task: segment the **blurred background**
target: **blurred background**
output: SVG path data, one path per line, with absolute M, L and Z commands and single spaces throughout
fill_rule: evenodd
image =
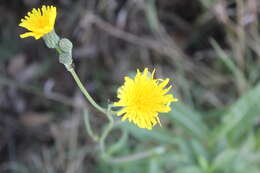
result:
M 0 162 L 0 173 L 150 173 L 260 173 L 260 47 L 259 24 L 260 0 L 113 0 L 1 0 L 0 5 Z M 116 90 L 123 82 L 124 75 L 134 75 L 137 68 L 142 70 L 146 67 L 157 70 L 157 77 L 170 78 L 174 87 L 172 91 L 180 101 L 172 105 L 172 112 L 161 115 L 162 127 L 157 126 L 151 131 L 140 129 L 126 121 L 122 123 L 115 117 L 116 123 L 105 142 L 106 155 L 100 153 L 99 145 L 88 135 L 83 119 L 88 117 L 95 134 L 99 134 L 109 121 L 85 101 L 70 75 L 58 61 L 56 52 L 46 48 L 42 40 L 36 41 L 32 38 L 20 39 L 19 34 L 24 33 L 25 29 L 17 27 L 21 18 L 33 8 L 37 8 L 44 4 L 57 5 L 58 14 L 56 22 L 56 31 L 60 36 L 70 38 L 74 44 L 73 54 L 76 69 L 91 95 L 103 106 L 116 100 Z

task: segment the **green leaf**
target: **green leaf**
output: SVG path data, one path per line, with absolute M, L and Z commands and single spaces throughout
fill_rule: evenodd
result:
M 226 169 L 230 169 L 231 165 L 232 167 L 233 162 L 236 158 L 237 156 L 237 152 L 233 150 L 227 150 L 225 151 L 224 151 L 217 156 L 213 162 L 212 166 L 214 170 L 223 170 L 223 168 Z
M 159 162 L 159 158 L 155 157 L 153 158 L 151 158 L 149 162 L 149 173 L 161 173 Z
M 203 171 L 198 167 L 194 165 L 190 166 L 184 166 L 183 168 L 177 169 L 176 173 L 203 173 Z
M 182 103 L 180 102 L 178 102 L 174 104 L 171 112 L 169 113 L 168 114 L 173 121 L 173 123 L 177 123 L 180 126 L 185 129 L 186 133 L 191 134 L 191 135 L 200 139 L 206 139 L 208 135 L 208 128 L 201 118 L 202 116 L 197 112 L 186 106 Z
M 174 134 L 169 132 L 167 129 L 159 127 L 154 127 L 152 130 L 142 129 L 130 123 L 127 122 L 120 124 L 120 126 L 125 129 L 135 137 L 141 141 L 155 141 L 159 143 L 166 144 L 174 144 L 178 143 L 179 137 L 175 136 Z
M 256 111 L 252 111 L 254 112 L 250 111 L 257 108 L 255 107 L 259 107 L 260 103 L 260 82 L 256 87 L 252 89 L 248 92 L 235 103 L 230 107 L 230 109 L 225 115 L 222 121 L 223 124 L 220 127 L 217 131 L 217 135 L 214 141 L 217 141 L 226 137 L 232 130 L 236 130 L 236 128 L 240 128 L 245 125 L 243 121 L 248 118 L 252 120 L 254 120 L 254 117 L 258 116 L 260 112 Z M 252 121 L 251 122 L 250 124 L 252 125 Z

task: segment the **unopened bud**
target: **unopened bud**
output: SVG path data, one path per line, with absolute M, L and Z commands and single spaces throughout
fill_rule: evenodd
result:
M 69 66 L 72 65 L 73 62 L 72 57 L 70 53 L 60 53 L 59 56 L 59 62 L 65 65 L 65 66 Z
M 71 66 L 73 62 L 72 55 L 72 51 L 73 45 L 69 39 L 64 38 L 60 39 L 60 40 L 58 44 L 58 49 L 60 50 L 59 55 L 59 62 L 63 64 L 67 67 L 71 67 Z
M 72 52 L 73 45 L 71 41 L 70 40 L 66 38 L 62 38 L 59 42 L 59 48 L 64 52 Z

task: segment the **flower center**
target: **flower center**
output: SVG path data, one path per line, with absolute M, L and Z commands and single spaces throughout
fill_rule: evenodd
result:
M 138 112 L 146 113 L 149 112 L 154 109 L 154 106 L 156 101 L 154 97 L 153 98 L 154 94 L 153 92 L 152 94 L 152 90 L 149 90 L 137 89 L 135 94 L 132 98 L 132 100 L 131 102 L 134 109 Z
M 38 29 L 39 28 L 43 28 L 49 25 L 47 24 L 49 23 L 47 19 L 45 18 L 47 17 L 39 17 L 37 24 Z

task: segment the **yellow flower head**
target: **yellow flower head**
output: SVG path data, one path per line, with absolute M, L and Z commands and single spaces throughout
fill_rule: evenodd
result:
M 171 111 L 170 103 L 178 100 L 171 94 L 167 94 L 171 87 L 171 86 L 166 87 L 169 82 L 169 79 L 154 79 L 155 69 L 151 74 L 146 67 L 142 74 L 138 69 L 136 75 L 134 79 L 128 78 L 130 77 L 125 77 L 125 84 L 118 89 L 118 95 L 119 101 L 114 103 L 115 106 L 124 107 L 116 114 L 119 116 L 123 115 L 122 120 L 128 119 L 131 123 L 132 122 L 141 128 L 145 128 L 151 130 L 153 126 L 160 122 L 158 115 L 159 112 L 164 113 Z
M 56 7 L 52 6 L 47 6 L 43 5 L 41 8 L 35 9 L 35 8 L 30 12 L 28 12 L 28 15 L 23 18 L 25 19 L 21 19 L 21 23 L 18 25 L 21 27 L 23 27 L 30 31 L 20 35 L 21 38 L 23 38 L 31 36 L 35 38 L 36 39 L 38 39 L 42 37 L 53 30 L 54 28 L 55 21 L 56 17 Z

